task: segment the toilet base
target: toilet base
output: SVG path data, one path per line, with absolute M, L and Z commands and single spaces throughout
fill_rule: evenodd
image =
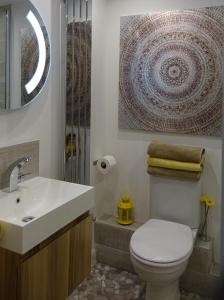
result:
M 179 281 L 176 281 L 166 286 L 162 285 L 153 285 L 148 282 L 147 281 L 146 294 L 146 300 L 180 300 L 180 294 L 179 285 Z

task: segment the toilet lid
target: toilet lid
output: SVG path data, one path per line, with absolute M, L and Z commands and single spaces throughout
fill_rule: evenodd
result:
M 169 263 L 177 261 L 183 258 L 187 255 L 192 251 L 193 243 L 193 239 L 192 232 L 190 227 L 182 224 L 161 220 L 151 219 L 135 231 L 131 238 L 130 245 L 131 249 L 135 255 L 145 260 L 157 263 Z

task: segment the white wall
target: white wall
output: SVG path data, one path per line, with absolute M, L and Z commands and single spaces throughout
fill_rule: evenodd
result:
M 63 116 L 63 107 L 60 88 L 60 58 L 59 54 L 60 50 L 60 23 L 59 6 L 60 0 L 33 0 L 33 3 L 40 12 L 47 27 L 51 38 L 52 48 L 51 72 L 46 85 L 36 101 L 25 109 L 10 113 L 0 113 L 0 147 L 36 140 L 40 140 L 40 175 L 53 178 L 58 178 L 61 174 L 63 160 L 62 159 L 62 146 L 63 128 L 62 124 Z
M 146 172 L 146 156 L 147 146 L 151 140 L 157 139 L 163 142 L 201 146 L 206 148 L 206 155 L 207 161 L 204 173 L 203 186 L 203 192 L 213 197 L 217 200 L 217 206 L 212 209 L 209 220 L 209 232 L 211 236 L 215 238 L 215 260 L 219 261 L 219 250 L 221 187 L 221 139 L 217 138 L 172 134 L 154 134 L 141 131 L 123 130 L 118 129 L 119 72 L 120 16 L 150 12 L 167 9 L 166 10 L 185 8 L 190 8 L 219 5 L 224 5 L 224 0 L 218 0 L 214 1 L 204 0 L 199 1 L 191 0 L 187 1 L 181 0 L 159 0 L 155 1 L 145 0 L 96 0 L 93 4 L 93 37 L 92 80 L 92 110 L 91 159 L 92 161 L 105 154 L 112 154 L 117 158 L 118 164 L 116 169 L 110 174 L 106 176 L 99 175 L 93 166 L 91 172 L 91 179 L 92 183 L 96 188 L 96 194 L 97 216 L 104 214 L 102 213 L 116 214 L 116 205 L 120 198 L 121 194 L 127 193 L 132 196 L 135 207 L 135 216 L 137 221 L 144 222 L 149 218 L 149 207 L 150 201 L 149 197 L 150 181 L 149 177 Z

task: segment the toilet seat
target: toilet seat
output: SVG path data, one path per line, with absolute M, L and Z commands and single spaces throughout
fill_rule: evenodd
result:
M 146 264 L 153 265 L 160 265 L 175 264 L 180 263 L 185 260 L 191 255 L 193 247 L 193 236 L 192 231 L 190 227 L 185 225 L 173 222 L 155 219 L 151 219 L 135 231 L 131 238 L 130 245 L 130 249 L 132 254 L 139 260 Z

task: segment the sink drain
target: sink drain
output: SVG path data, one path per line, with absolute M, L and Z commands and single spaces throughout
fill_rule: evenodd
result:
M 23 218 L 22 221 L 25 222 L 29 222 L 35 218 L 34 216 L 27 216 Z

